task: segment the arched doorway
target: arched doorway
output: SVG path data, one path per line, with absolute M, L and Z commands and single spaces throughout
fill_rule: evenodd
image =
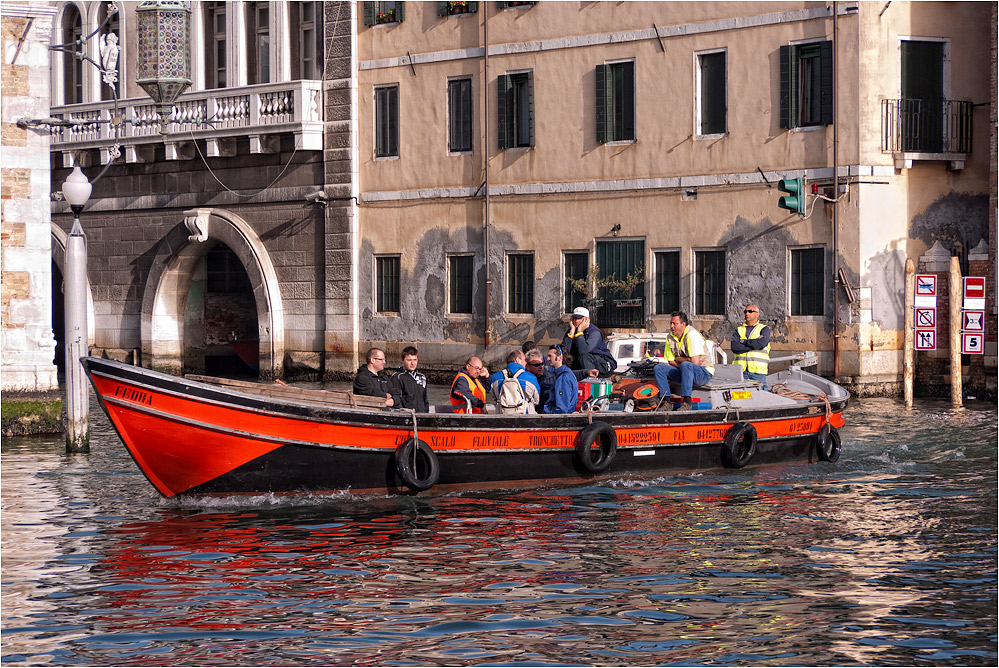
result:
M 248 375 L 255 359 L 260 378 L 281 376 L 284 353 L 284 314 L 275 269 L 263 244 L 249 225 L 237 215 L 221 209 L 199 209 L 185 212 L 185 220 L 170 231 L 158 246 L 146 283 L 141 312 L 142 359 L 145 366 L 177 375 L 185 373 L 209 373 L 215 375 Z

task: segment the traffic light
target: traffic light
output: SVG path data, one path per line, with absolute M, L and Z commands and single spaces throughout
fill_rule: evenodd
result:
M 805 177 L 799 177 L 792 179 L 781 179 L 778 183 L 778 189 L 787 194 L 779 198 L 778 204 L 779 208 L 785 209 L 796 213 L 800 215 L 805 215 L 805 203 L 806 199 L 805 190 Z

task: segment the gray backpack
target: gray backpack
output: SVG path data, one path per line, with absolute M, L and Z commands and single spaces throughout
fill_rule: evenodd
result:
M 503 377 L 498 395 L 498 404 L 500 413 L 527 413 L 527 399 L 523 387 L 518 378 L 525 370 L 520 370 L 512 376 L 506 368 L 502 370 Z

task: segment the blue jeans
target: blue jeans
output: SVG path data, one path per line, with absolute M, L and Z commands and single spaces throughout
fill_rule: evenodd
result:
M 743 370 L 743 378 L 747 380 L 753 380 L 758 381 L 762 383 L 762 387 L 765 391 L 767 389 L 766 384 L 767 375 L 766 374 L 750 372 Z
M 704 367 L 688 362 L 683 362 L 679 369 L 669 364 L 657 364 L 654 368 L 655 380 L 660 389 L 660 398 L 664 395 L 669 393 L 669 381 L 680 382 L 680 396 L 690 398 L 694 385 L 704 385 L 711 381 L 712 375 Z

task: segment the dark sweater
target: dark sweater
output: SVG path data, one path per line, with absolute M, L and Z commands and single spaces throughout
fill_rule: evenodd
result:
M 394 408 L 406 408 L 425 413 L 429 411 L 429 404 L 426 387 L 427 383 L 426 376 L 418 371 L 411 373 L 402 368 L 389 379 L 389 390 L 392 396 Z
M 384 398 L 390 393 L 389 386 L 389 378 L 384 375 L 376 375 L 367 368 L 367 365 L 362 365 L 358 370 L 353 385 L 353 393 L 357 395 L 370 396 Z

